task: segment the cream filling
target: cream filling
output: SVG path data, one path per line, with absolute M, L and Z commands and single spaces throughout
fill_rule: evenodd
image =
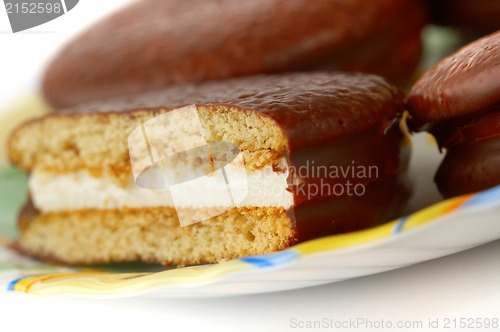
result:
M 89 209 L 115 209 L 127 207 L 133 208 L 156 207 L 192 207 L 196 208 L 211 207 L 230 207 L 250 206 L 263 207 L 267 206 L 289 208 L 293 205 L 293 194 L 287 190 L 287 182 L 288 172 L 275 173 L 270 165 L 258 170 L 250 171 L 240 167 L 229 164 L 224 167 L 224 174 L 220 169 L 208 176 L 202 176 L 175 184 L 168 185 L 162 172 L 157 169 L 149 170 L 147 176 L 139 178 L 137 184 L 132 177 L 127 186 L 123 187 L 108 179 L 94 177 L 85 171 L 63 174 L 57 174 L 39 170 L 35 170 L 30 174 L 29 187 L 34 206 L 42 212 Z

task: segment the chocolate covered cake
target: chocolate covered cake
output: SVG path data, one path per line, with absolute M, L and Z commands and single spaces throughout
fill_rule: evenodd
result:
M 441 148 L 446 150 L 446 155 L 436 174 L 435 180 L 443 197 L 450 197 L 487 189 L 500 184 L 500 31 L 473 42 L 438 63 L 426 72 L 412 88 L 406 103 L 412 116 L 411 124 L 414 130 L 428 130 L 435 136 Z
M 420 34 L 426 19 L 425 5 L 419 0 L 223 0 L 145 0 L 135 2 L 96 24 L 65 46 L 52 61 L 44 74 L 43 91 L 46 98 L 55 107 L 69 107 L 80 103 L 144 92 L 178 84 L 193 83 L 266 73 L 315 70 L 340 70 L 373 73 L 383 76 L 398 84 L 405 84 L 410 80 L 419 62 L 421 49 Z
M 410 194 L 410 187 L 406 175 L 409 153 L 408 141 L 400 122 L 404 108 L 402 92 L 382 78 L 374 75 L 337 73 L 333 72 L 258 76 L 204 84 L 180 86 L 126 98 L 86 105 L 45 116 L 23 124 L 11 136 L 9 147 L 11 161 L 20 168 L 30 172 L 30 198 L 19 219 L 21 249 L 37 257 L 72 263 L 93 263 L 137 261 L 183 264 L 211 263 L 242 256 L 272 252 L 315 237 L 358 230 L 386 221 L 401 212 Z

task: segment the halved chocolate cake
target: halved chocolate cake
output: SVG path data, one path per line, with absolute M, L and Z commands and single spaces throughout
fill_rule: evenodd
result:
M 93 263 L 143 260 L 168 264 L 212 263 L 246 255 L 266 253 L 282 249 L 301 241 L 325 235 L 362 229 L 395 217 L 404 207 L 410 193 L 406 173 L 410 146 L 400 124 L 404 107 L 402 92 L 380 77 L 365 74 L 323 73 L 296 73 L 284 75 L 251 77 L 194 86 L 180 86 L 128 98 L 81 106 L 35 119 L 17 128 L 10 138 L 10 158 L 15 165 L 30 172 L 30 199 L 20 217 L 20 248 L 34 256 L 71 263 Z

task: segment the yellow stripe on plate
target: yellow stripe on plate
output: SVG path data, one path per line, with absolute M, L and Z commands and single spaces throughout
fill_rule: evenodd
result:
M 396 220 L 370 229 L 350 233 L 335 235 L 313 240 L 292 247 L 296 250 L 305 255 L 310 254 L 337 249 L 345 248 L 357 245 L 364 244 L 377 240 L 383 239 L 391 236 L 398 223 L 404 220 L 404 224 L 401 230 L 407 231 L 427 223 L 454 211 L 474 195 L 465 195 L 436 204 L 419 211 L 405 218 Z
M 254 269 L 253 265 L 238 260 L 234 260 L 215 265 L 195 266 L 169 270 L 160 272 L 130 273 L 97 273 L 93 272 L 68 274 L 55 274 L 47 276 L 36 276 L 20 280 L 15 286 L 15 290 L 40 295 L 44 295 L 64 293 L 91 294 L 119 294 L 134 293 L 158 286 L 165 286 L 175 284 L 197 284 L 217 279 L 223 276 L 227 276 L 237 272 Z

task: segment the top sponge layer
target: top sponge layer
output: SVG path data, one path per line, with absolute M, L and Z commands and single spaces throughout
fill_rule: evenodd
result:
M 91 104 L 41 117 L 24 124 L 12 134 L 9 146 L 11 160 L 19 167 L 29 170 L 37 166 L 58 169 L 63 165 L 73 170 L 79 168 L 99 169 L 105 166 L 118 172 L 128 169 L 129 160 L 127 140 L 133 130 L 152 118 L 176 108 L 192 104 L 196 105 L 207 141 L 214 142 L 223 141 L 233 143 L 243 151 L 285 154 L 289 149 L 313 146 L 340 137 L 380 127 L 394 120 L 403 110 L 403 93 L 381 77 L 364 74 L 330 73 L 298 73 L 282 75 L 251 77 L 197 85 L 181 86 L 127 98 Z M 171 140 L 182 140 L 186 137 L 172 137 Z M 172 123 L 174 127 L 180 124 Z

